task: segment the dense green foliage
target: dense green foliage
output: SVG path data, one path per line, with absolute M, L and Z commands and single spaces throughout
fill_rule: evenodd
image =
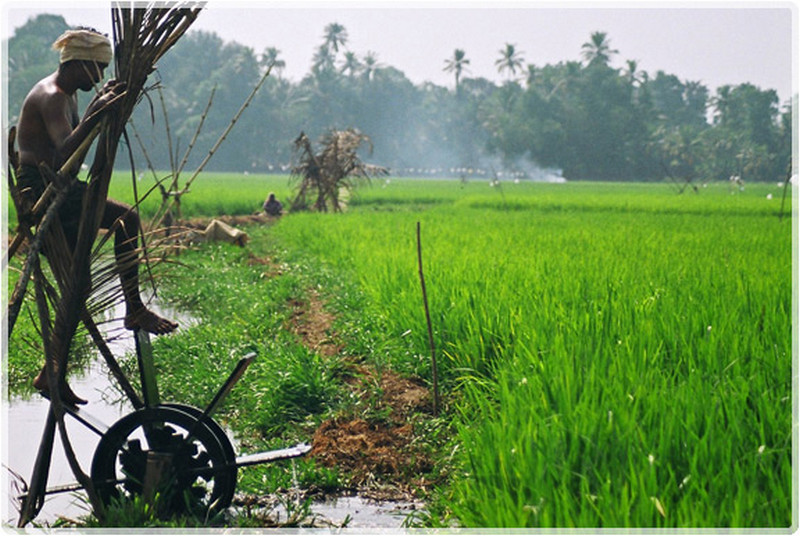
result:
M 788 103 L 779 103 L 776 91 L 747 84 L 719 87 L 714 94 L 699 82 L 683 80 L 662 70 L 652 74 L 638 70 L 636 62 L 628 61 L 623 69 L 611 68 L 610 61 L 618 52 L 611 49 L 609 36 L 602 32 L 593 33 L 581 49 L 582 61 L 566 60 L 549 66 L 526 65 L 519 51 L 508 44 L 495 64 L 510 77 L 501 86 L 482 78 L 467 78 L 468 56 L 458 49 L 452 58 L 434 59 L 455 75 L 455 90 L 429 84 L 415 86 L 399 69 L 381 64 L 373 53 L 361 57 L 347 48 L 347 31 L 339 24 L 330 24 L 308 74 L 296 84 L 281 77 L 280 51 L 272 46 L 261 53 L 208 32 L 189 32 L 163 60 L 156 76 L 164 92 L 149 91 L 149 101 L 134 115 L 134 125 L 156 169 L 171 169 L 161 101 L 161 96 L 169 119 L 174 153 L 179 160 L 193 136 L 214 89 L 213 103 L 191 157 L 188 170 L 200 163 L 270 64 L 275 63 L 272 74 L 208 166 L 212 170 L 264 172 L 286 170 L 292 157 L 292 142 L 303 130 L 314 140 L 331 129 L 358 128 L 374 142 L 373 162 L 390 167 L 395 175 L 507 176 L 511 173 L 538 175 L 547 167 L 550 173 L 561 171 L 567 179 L 602 180 L 651 180 L 669 178 L 679 183 L 726 180 L 735 175 L 746 181 L 779 181 L 785 178 L 791 153 L 791 115 Z M 43 15 L 29 21 L 8 40 L 10 117 L 13 124 L 27 89 L 57 66 L 57 57 L 48 47 L 67 25 L 61 17 Z M 134 134 L 130 135 L 138 171 L 147 167 Z M 128 166 L 126 157 L 118 165 Z

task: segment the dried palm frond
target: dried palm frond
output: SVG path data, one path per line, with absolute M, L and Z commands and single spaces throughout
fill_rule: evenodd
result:
M 48 381 L 52 392 L 59 393 L 68 358 L 70 345 L 81 319 L 89 326 L 95 326 L 87 316 L 86 303 L 91 286 L 90 267 L 91 254 L 104 210 L 118 145 L 126 124 L 142 95 L 148 77 L 155 67 L 156 62 L 176 43 L 198 16 L 201 8 L 196 4 L 174 4 L 170 7 L 140 6 L 133 2 L 127 4 L 119 2 L 112 8 L 113 40 L 115 51 L 115 73 L 117 81 L 125 83 L 125 91 L 118 96 L 113 113 L 106 113 L 97 127 L 98 141 L 94 159 L 90 171 L 90 179 L 84 198 L 75 247 L 70 252 L 56 219 L 53 226 L 55 233 L 42 233 L 41 225 L 37 232 L 37 239 L 43 234 L 49 263 L 58 283 L 58 295 L 48 298 L 56 303 L 52 325 L 48 304 L 47 290 L 55 291 L 55 287 L 46 285 L 44 275 L 38 264 L 38 250 L 28 256 L 36 280 L 35 291 L 43 344 L 47 358 Z M 67 459 L 74 476 L 87 492 L 95 514 L 101 520 L 104 516 L 104 508 L 89 476 L 83 472 L 69 441 L 63 417 L 64 411 L 60 396 L 51 396 L 53 414 L 57 417 L 59 432 Z M 23 527 L 33 517 L 44 490 L 31 490 L 18 524 Z M 71 179 L 67 171 L 73 169 L 74 161 L 70 160 L 52 181 L 56 186 L 69 184 Z
M 292 205 L 292 210 L 301 210 L 309 208 L 308 196 L 317 193 L 313 208 L 319 211 L 327 211 L 329 202 L 334 212 L 340 212 L 342 208 L 339 195 L 342 190 L 353 190 L 357 185 L 356 181 L 363 180 L 369 182 L 372 176 L 388 175 L 388 168 L 363 162 L 356 153 L 363 144 L 367 142 L 371 153 L 372 147 L 370 138 L 355 129 L 334 130 L 325 135 L 320 141 L 323 149 L 316 155 L 307 136 L 303 131 L 294 142 L 297 164 L 292 167 L 292 174 L 300 179 L 296 195 Z
M 51 348 L 57 353 L 55 363 L 65 363 L 70 342 L 84 307 L 90 285 L 90 257 L 104 209 L 118 144 L 127 122 L 140 99 L 148 77 L 161 57 L 188 29 L 200 12 L 200 8 L 179 4 L 169 8 L 151 6 L 125 8 L 119 5 L 112 10 L 113 36 L 115 51 L 115 68 L 117 81 L 125 83 L 125 90 L 121 95 L 113 113 L 106 114 L 100 124 L 97 148 L 90 172 L 90 179 L 84 201 L 75 249 L 71 253 L 72 262 L 60 269 L 65 277 L 59 279 L 62 294 L 57 309 Z

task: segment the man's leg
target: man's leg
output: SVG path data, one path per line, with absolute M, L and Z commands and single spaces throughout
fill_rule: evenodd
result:
M 115 232 L 115 255 L 126 305 L 125 327 L 132 330 L 141 329 L 154 334 L 166 334 L 177 328 L 177 324 L 161 317 L 148 309 L 144 304 L 140 296 L 138 272 L 139 261 L 137 252 L 138 242 L 138 234 L 140 223 L 138 213 L 129 206 L 120 202 L 108 199 L 101 224 L 102 228 L 111 228 L 117 220 L 121 220 Z
M 82 183 L 78 183 L 68 195 L 66 200 L 59 211 L 60 222 L 64 233 L 69 251 L 73 251 L 77 242 L 78 222 L 75 215 L 80 213 L 83 191 Z M 75 394 L 66 381 L 66 363 L 57 363 L 56 372 L 61 378 L 61 401 L 72 406 L 85 404 L 89 402 Z M 49 381 L 45 364 L 33 382 L 33 386 L 44 393 L 50 394 Z M 49 251 L 45 246 L 43 253 L 48 257 L 53 259 L 58 257 L 58 253 Z M 42 190 L 34 191 L 34 195 L 40 195 Z

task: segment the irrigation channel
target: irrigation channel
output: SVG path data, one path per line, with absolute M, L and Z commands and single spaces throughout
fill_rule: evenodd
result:
M 7 404 L 3 404 L 3 418 L 6 428 L 3 464 L 15 472 L 27 482 L 33 469 L 46 416 L 50 402 L 37 394 L 30 397 L 11 396 Z M 311 503 L 310 514 L 323 526 L 341 526 L 344 522 L 348 528 L 400 528 L 408 513 L 420 508 L 420 504 L 401 501 L 375 501 L 354 495 L 329 498 Z M 69 384 L 78 395 L 88 400 L 87 409 L 100 421 L 110 424 L 134 410 L 129 402 L 115 387 L 103 358 L 98 354 L 83 372 L 82 377 L 73 377 Z M 35 520 L 36 525 L 51 525 L 60 518 L 75 519 L 89 514 L 89 501 L 81 490 L 48 495 L 43 508 Z M 119 356 L 135 352 L 135 344 L 132 332 L 125 330 L 122 324 L 123 311 L 120 307 L 109 312 L 110 320 L 99 325 L 113 354 Z M 89 468 L 99 439 L 99 435 L 67 416 L 65 421 L 70 439 L 82 467 Z M 57 438 L 48 479 L 48 488 L 73 484 L 75 480 L 68 464 L 59 438 Z M 3 466 L 3 476 L 7 499 L 2 511 L 2 524 L 15 527 L 18 518 L 17 479 Z M 179 330 L 198 324 L 198 319 L 150 302 L 151 307 L 157 312 L 179 323 Z M 284 507 L 277 507 L 274 512 L 279 519 L 286 519 Z M 236 450 L 238 446 L 235 435 L 230 430 L 226 430 Z

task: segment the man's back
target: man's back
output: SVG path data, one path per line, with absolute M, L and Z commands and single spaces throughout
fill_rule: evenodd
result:
M 44 162 L 51 166 L 56 163 L 59 146 L 79 122 L 75 95 L 69 95 L 60 89 L 56 82 L 57 72 L 36 83 L 27 96 L 23 104 L 17 127 L 17 139 L 19 147 L 20 164 L 34 166 Z

